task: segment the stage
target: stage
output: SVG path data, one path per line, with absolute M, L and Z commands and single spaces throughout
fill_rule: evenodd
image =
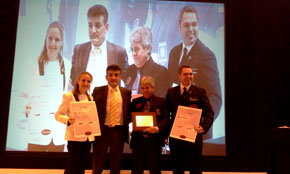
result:
M 65 170 L 61 169 L 15 169 L 1 168 L 0 170 L 0 174 L 63 174 Z M 249 172 L 203 172 L 203 174 L 267 174 L 264 172 L 255 173 Z M 121 174 L 131 174 L 131 171 L 129 170 L 121 170 Z M 162 171 L 162 174 L 172 174 L 172 171 Z M 86 170 L 85 174 L 90 174 L 92 173 L 91 170 Z M 109 174 L 109 170 L 106 170 L 102 173 L 105 174 Z M 149 171 L 145 171 L 144 174 L 149 174 Z M 185 172 L 185 174 L 190 174 L 187 172 Z

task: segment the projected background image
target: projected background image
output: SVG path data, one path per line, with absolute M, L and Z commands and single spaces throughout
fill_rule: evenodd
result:
M 65 126 L 54 119 L 54 114 L 57 110 L 62 100 L 62 94 L 68 90 L 72 56 L 75 45 L 90 41 L 88 31 L 87 11 L 91 6 L 95 5 L 96 1 L 86 0 L 76 1 L 62 0 L 44 0 L 40 1 L 30 0 L 20 0 L 15 54 L 11 94 L 7 137 L 6 146 L 6 151 L 34 151 L 32 144 L 45 145 L 55 144 L 50 151 L 66 151 L 66 140 L 64 142 Z M 138 26 L 146 26 L 151 28 L 153 36 L 153 44 L 151 56 L 156 63 L 168 68 L 169 54 L 171 49 L 182 42 L 182 37 L 178 25 L 178 18 L 180 9 L 186 5 L 193 5 L 197 10 L 199 18 L 199 39 L 215 54 L 221 91 L 220 96 L 221 101 L 217 109 L 216 117 L 210 135 L 205 136 L 204 155 L 225 155 L 225 143 L 224 80 L 224 55 L 225 49 L 224 38 L 224 4 L 220 3 L 180 2 L 169 1 L 137 0 L 136 1 L 126 0 L 120 1 L 108 0 L 100 3 L 107 8 L 109 15 L 108 23 L 109 29 L 106 35 L 107 40 L 126 49 L 128 56 L 128 65 L 134 64 L 131 50 L 129 37 L 131 32 Z M 48 26 L 54 21 L 60 21 L 64 26 L 64 40 L 62 53 L 64 61 L 64 65 L 63 74 L 57 73 L 53 73 L 45 77 L 39 76 L 38 59 L 43 48 Z M 123 152 L 130 153 L 128 145 Z M 164 147 L 163 153 L 168 153 L 168 147 Z M 65 82 L 65 86 L 61 83 L 55 83 L 56 81 Z M 121 86 L 125 86 L 123 80 Z M 105 81 L 103 85 L 107 85 Z

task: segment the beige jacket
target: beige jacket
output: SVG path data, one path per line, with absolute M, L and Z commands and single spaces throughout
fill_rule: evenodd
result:
M 76 101 L 71 91 L 63 94 L 63 98 L 62 103 L 59 107 L 57 112 L 55 115 L 55 119 L 60 122 L 66 125 L 68 124 L 68 120 L 71 115 L 71 112 L 70 103 Z M 74 133 L 72 124 L 66 127 L 65 140 L 72 141 L 81 141 L 79 142 L 86 141 L 87 139 L 90 141 L 94 141 L 94 136 L 84 137 L 78 138 L 74 137 Z M 93 97 L 91 96 L 90 95 L 91 101 L 93 101 Z

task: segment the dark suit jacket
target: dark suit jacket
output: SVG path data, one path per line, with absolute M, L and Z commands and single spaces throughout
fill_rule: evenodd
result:
M 212 107 L 207 96 L 205 89 L 197 87 L 198 86 L 191 85 L 188 91 L 188 95 L 184 101 L 184 97 L 182 97 L 180 89 L 180 85 L 177 86 L 169 89 L 166 96 L 166 103 L 170 113 L 170 128 L 168 132 L 170 131 L 174 121 L 179 104 L 180 105 L 185 106 L 202 109 L 202 112 L 200 124 L 203 128 L 205 132 L 206 133 L 211 126 L 212 126 L 214 113 L 212 109 Z M 196 140 L 196 144 L 202 145 L 202 135 L 198 133 Z
M 101 132 L 102 133 L 104 126 L 106 114 L 106 109 L 108 93 L 108 86 L 103 86 L 99 87 L 95 87 L 93 92 L 92 95 L 96 103 L 99 119 L 100 126 Z M 129 115 L 130 117 L 129 109 L 129 105 L 131 97 L 131 91 L 127 89 L 120 87 L 119 86 L 122 98 L 123 106 L 122 111 L 123 109 L 123 114 L 124 126 L 128 127 L 124 133 L 124 139 L 127 143 L 128 141 L 128 133 Z
M 222 104 L 222 100 L 220 82 L 216 59 L 215 54 L 199 40 L 197 41 L 188 54 L 190 56 L 190 60 L 189 67 L 193 68 L 194 76 L 194 81 L 195 85 L 205 89 L 207 92 L 210 101 L 213 107 L 215 113 L 215 117 L 218 115 Z M 182 50 L 182 43 L 173 48 L 170 52 L 169 58 L 168 69 L 171 84 L 175 83 L 179 84 L 178 74 L 179 66 L 179 61 Z
M 74 85 L 80 73 L 86 71 L 87 66 L 91 48 L 91 42 L 87 42 L 87 43 L 76 45 L 74 49 L 74 53 L 72 57 L 72 65 L 70 74 L 71 84 Z M 125 74 L 126 70 L 128 67 L 128 59 L 127 54 L 125 49 L 106 40 L 107 44 L 107 60 L 108 60 L 107 64 L 110 65 L 114 64 L 119 65 L 122 71 L 122 75 Z
M 152 58 L 150 58 L 144 65 L 144 66 L 140 68 L 140 76 L 141 74 L 140 81 L 143 76 L 150 76 L 153 78 L 155 85 L 154 95 L 161 97 L 165 97 L 167 89 L 169 88 L 168 79 L 168 73 L 166 68 L 154 62 Z M 126 88 L 131 89 L 132 89 L 134 83 L 137 75 L 137 71 L 138 69 L 135 64 L 131 64 L 133 65 L 130 65 L 127 71 L 125 85 L 126 83 Z M 142 94 L 141 93 L 140 85 L 138 89 L 138 94 Z
M 169 116 L 166 104 L 165 103 L 165 99 L 153 95 L 150 100 L 150 112 L 154 112 L 156 113 L 156 117 L 157 125 L 159 129 L 159 133 L 153 135 L 153 136 L 148 137 L 151 138 L 151 143 L 155 145 L 160 147 L 164 145 L 164 138 L 167 136 L 166 132 L 168 128 L 169 124 Z M 145 104 L 146 104 L 146 100 L 143 96 L 133 100 L 130 107 L 131 112 L 143 112 Z M 144 145 L 143 141 L 144 137 L 142 136 L 141 132 L 134 132 L 133 130 L 132 135 L 131 143 L 131 147 L 132 149 L 135 145 L 140 146 Z

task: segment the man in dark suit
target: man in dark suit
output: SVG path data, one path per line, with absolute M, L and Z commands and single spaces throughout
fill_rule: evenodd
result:
M 196 10 L 193 6 L 186 6 L 180 11 L 179 18 L 179 29 L 182 35 L 183 43 L 176 46 L 170 51 L 169 57 L 168 70 L 171 84 L 176 83 L 174 84 L 179 84 L 178 74 L 178 70 L 180 66 L 185 65 L 192 67 L 194 75 L 194 84 L 205 89 L 206 89 L 209 99 L 213 107 L 215 119 L 218 116 L 222 103 L 221 89 L 220 84 L 219 74 L 217 66 L 216 58 L 213 52 L 207 47 L 198 39 L 199 25 L 199 21 L 198 16 Z M 211 138 L 211 135 L 208 135 L 208 138 Z
M 195 128 L 197 132 L 195 143 L 185 141 L 173 138 L 169 139 L 170 152 L 173 160 L 174 168 L 174 174 L 183 174 L 185 169 L 189 169 L 191 174 L 202 174 L 200 165 L 202 154 L 202 147 L 203 143 L 202 134 L 205 134 L 211 126 L 213 122 L 213 118 L 214 114 L 209 100 L 206 93 L 205 89 L 197 87 L 193 83 L 194 75 L 191 67 L 183 65 L 179 70 L 178 76 L 180 80 L 180 85 L 169 89 L 166 96 L 166 100 L 167 106 L 169 110 L 171 118 L 170 127 L 172 127 L 176 114 L 179 105 L 184 106 L 202 109 L 202 113 L 200 122 L 199 126 Z
M 102 173 L 108 150 L 110 148 L 110 174 L 120 174 L 122 151 L 123 153 L 124 142 L 128 142 L 128 134 L 129 112 L 129 104 L 131 97 L 131 91 L 127 89 L 120 87 L 119 83 L 121 79 L 121 68 L 117 65 L 111 65 L 107 67 L 106 74 L 106 80 L 108 81 L 108 85 L 95 88 L 92 95 L 96 104 L 98 112 L 101 133 L 101 137 L 96 137 L 93 146 L 93 174 L 100 174 Z
M 130 107 L 132 112 L 155 112 L 156 116 L 157 126 L 155 127 L 149 127 L 142 131 L 132 131 L 132 137 L 130 147 L 132 148 L 133 156 L 133 163 L 132 174 L 143 174 L 145 165 L 147 163 L 151 174 L 160 174 L 161 172 L 160 165 L 161 147 L 164 146 L 164 142 L 166 135 L 165 133 L 168 127 L 169 121 L 169 117 L 164 98 L 161 98 L 154 95 L 154 91 L 155 85 L 152 77 L 148 76 L 145 76 L 141 79 L 140 84 L 143 96 L 138 98 L 134 99 Z
M 130 39 L 132 50 L 132 55 L 134 59 L 134 64 L 130 65 L 127 71 L 125 85 L 126 83 L 126 88 L 132 89 L 132 94 L 141 94 L 140 84 L 140 79 L 144 76 L 151 76 L 156 84 L 155 87 L 155 95 L 161 97 L 165 97 L 166 92 L 169 87 L 167 69 L 164 67 L 154 62 L 151 56 L 152 42 L 152 34 L 150 28 L 143 26 L 145 27 L 140 27 L 135 30 L 131 33 Z
M 124 74 L 128 66 L 127 54 L 125 49 L 110 42 L 105 39 L 105 35 L 109 29 L 108 18 L 108 13 L 105 7 L 101 5 L 93 5 L 88 11 L 87 15 L 89 28 L 89 32 L 90 42 L 85 43 L 75 46 L 73 55 L 72 60 L 72 65 L 70 77 L 70 87 L 76 83 L 77 79 L 76 79 L 80 73 L 85 71 L 89 72 L 93 75 L 94 79 L 99 79 L 92 82 L 92 87 L 101 86 L 106 84 L 105 74 L 107 66 L 114 64 L 119 65 L 122 71 L 122 74 Z

